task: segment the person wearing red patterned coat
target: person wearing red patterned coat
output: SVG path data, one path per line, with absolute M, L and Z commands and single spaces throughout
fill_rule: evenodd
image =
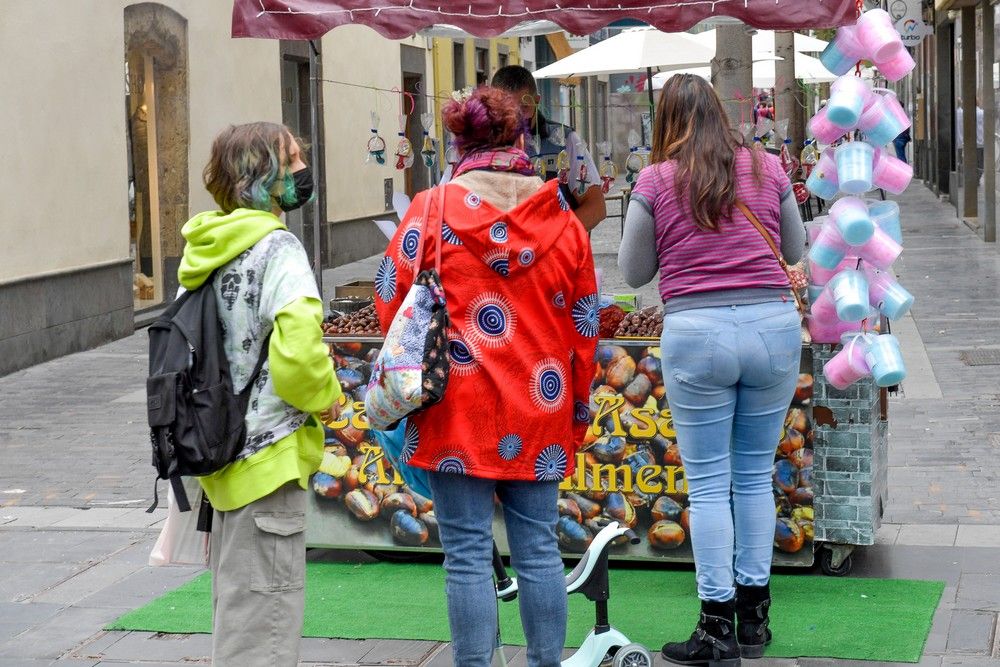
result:
M 450 373 L 443 401 L 408 418 L 403 462 L 428 470 L 445 558 L 446 584 L 455 664 L 469 667 L 490 666 L 498 622 L 491 566 L 494 495 L 501 501 L 514 567 L 518 571 L 520 604 L 530 666 L 558 666 L 565 638 L 566 596 L 556 533 L 558 485 L 574 471 L 575 456 L 590 423 L 589 396 L 598 332 L 598 300 L 593 259 L 587 233 L 554 182 L 542 183 L 523 149 L 522 121 L 517 101 L 505 91 L 481 87 L 467 98 L 448 103 L 443 111 L 446 126 L 455 135 L 462 157 L 445 189 L 419 193 L 393 238 L 375 276 L 376 306 L 383 331 L 387 330 L 419 270 L 432 266 L 440 242 L 441 272 L 451 326 L 448 332 Z M 426 197 L 431 197 L 426 232 L 422 220 Z M 420 258 L 420 233 L 427 233 Z

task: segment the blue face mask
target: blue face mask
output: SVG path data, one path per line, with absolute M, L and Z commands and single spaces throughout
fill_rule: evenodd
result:
M 306 167 L 294 173 L 287 173 L 284 178 L 284 193 L 279 199 L 278 204 L 282 211 L 289 212 L 298 209 L 307 203 L 312 197 L 314 189 L 314 183 L 310 167 Z

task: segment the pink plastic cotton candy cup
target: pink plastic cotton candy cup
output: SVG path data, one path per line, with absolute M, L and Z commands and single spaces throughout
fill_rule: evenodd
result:
M 891 141 L 910 124 L 908 120 L 905 125 L 901 123 L 891 108 L 890 102 L 895 102 L 894 98 L 890 100 L 888 96 L 873 94 L 874 101 L 862 114 L 859 120 L 858 126 L 872 144 L 878 146 L 885 145 Z
M 881 201 L 883 200 L 870 199 L 865 201 L 868 205 L 869 215 L 876 226 L 880 228 L 898 243 L 902 244 L 902 235 L 899 206 L 896 202 L 889 200 Z
M 839 183 L 836 163 L 831 149 L 823 152 L 818 162 L 809 175 L 806 181 L 806 187 L 813 194 L 822 199 L 831 200 L 839 193 Z
M 837 147 L 835 155 L 838 171 L 839 186 L 842 192 L 854 195 L 861 194 L 872 189 L 872 170 L 874 155 L 874 148 L 870 144 L 860 141 L 852 141 L 844 143 Z
M 867 270 L 866 274 L 869 281 L 869 294 L 871 306 L 878 308 L 881 313 L 891 320 L 898 320 L 905 316 L 914 302 L 915 298 L 909 291 L 902 287 L 894 277 L 887 272 L 876 270 Z
M 833 321 L 828 320 L 818 319 L 815 315 L 811 315 L 807 320 L 807 328 L 814 343 L 827 344 L 835 344 L 840 342 L 842 337 L 845 333 L 861 331 L 863 321 L 853 322 L 843 322 L 835 317 Z
M 837 315 L 840 319 L 846 322 L 854 322 L 865 318 L 871 312 L 867 278 L 862 272 L 854 269 L 847 269 L 837 274 L 829 283 L 824 294 L 832 298 L 835 304 Z M 827 297 L 822 295 L 820 301 Z
M 831 84 L 831 94 L 825 110 L 827 119 L 833 124 L 845 131 L 853 130 L 857 125 L 862 112 L 867 105 L 872 95 L 872 90 L 867 81 L 852 75 L 843 75 Z
M 823 226 L 828 221 L 828 216 L 817 216 L 812 220 L 804 223 L 806 228 L 808 242 L 810 246 L 814 244 L 821 231 Z
M 876 383 L 879 387 L 885 387 L 895 385 L 905 379 L 907 373 L 898 340 L 893 334 L 883 334 L 872 338 L 866 351 L 866 359 Z
M 815 241 L 811 246 L 808 257 L 811 261 L 820 266 L 827 269 L 833 269 L 839 265 L 847 251 L 848 247 L 833 222 L 829 220 L 821 229 Z
M 838 29 L 834 38 L 827 46 L 818 58 L 829 71 L 838 76 L 847 74 L 864 55 L 864 48 L 858 40 L 855 26 L 843 26 Z
M 844 347 L 823 366 L 823 373 L 830 384 L 840 391 L 871 373 L 866 358 L 866 343 L 862 334 L 855 335 L 847 334 L 844 337 Z
M 882 100 L 886 110 L 899 122 L 903 129 L 911 128 L 912 122 L 910 118 L 906 113 L 894 92 L 890 90 L 884 90 L 882 95 L 878 95 Z
M 811 303 L 810 308 L 810 313 L 811 317 L 821 324 L 830 325 L 840 321 L 832 294 L 828 286 L 823 288 Z
M 889 269 L 902 252 L 902 246 L 898 243 L 882 229 L 876 227 L 870 240 L 857 249 L 857 253 L 865 262 L 879 269 Z
M 828 118 L 824 107 L 817 114 L 813 116 L 808 125 L 809 133 L 819 141 L 825 144 L 831 144 L 840 138 L 845 134 L 845 130 L 835 125 Z
M 887 60 L 875 62 L 876 67 L 889 82 L 897 82 L 912 72 L 916 64 L 913 58 L 907 49 L 903 48 L 893 57 Z
M 831 206 L 829 216 L 839 232 L 842 239 L 851 246 L 860 246 L 867 242 L 875 231 L 875 226 L 868 214 L 868 208 L 864 201 L 856 197 L 845 197 L 840 199 Z
M 875 9 L 865 12 L 857 21 L 857 34 L 859 41 L 874 62 L 887 62 L 895 58 L 899 52 L 904 49 L 899 33 L 895 29 L 891 16 L 885 11 L 881 9 Z
M 820 286 L 824 286 L 838 274 L 841 270 L 857 267 L 859 258 L 853 254 L 843 258 L 843 260 L 832 269 L 825 268 L 810 260 L 808 266 L 811 284 Z
M 897 195 L 902 193 L 909 185 L 913 176 L 913 166 L 883 151 L 879 150 L 875 154 L 872 179 L 875 186 Z

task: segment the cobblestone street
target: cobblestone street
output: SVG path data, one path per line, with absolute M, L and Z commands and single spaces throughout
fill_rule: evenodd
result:
M 127 665 L 207 664 L 211 637 L 102 631 L 105 623 L 194 577 L 195 568 L 151 568 L 145 563 L 165 512 L 145 513 L 154 493 L 145 414 L 146 334 L 142 329 L 127 339 L 0 377 L 0 587 L 0 667 Z M 947 585 L 925 652 L 923 665 L 1000 665 L 997 625 L 1000 602 L 1000 285 L 1000 249 L 983 242 L 954 216 L 954 210 L 916 181 L 900 199 L 906 250 L 895 267 L 902 283 L 917 297 L 911 315 L 895 325 L 910 373 L 899 395 L 889 401 L 889 500 L 876 546 L 855 552 L 853 576 L 903 577 L 946 580 Z M 303 641 L 303 664 L 444 666 L 450 664 L 449 646 L 437 642 L 309 640 Z M 613 217 L 597 228 L 592 239 L 606 292 L 626 291 L 615 264 L 621 224 Z M 372 278 L 374 261 L 366 260 L 325 273 L 327 293 L 340 281 Z M 764 659 L 760 665 L 846 665 L 848 661 Z M 364 560 L 364 554 L 321 552 L 312 557 Z M 655 285 L 640 291 L 646 304 L 658 302 Z M 526 664 L 521 649 L 511 649 L 512 664 Z M 987 365 L 968 365 L 973 349 Z

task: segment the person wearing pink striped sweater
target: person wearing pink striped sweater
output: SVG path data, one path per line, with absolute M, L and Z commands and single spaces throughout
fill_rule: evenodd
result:
M 651 162 L 640 174 L 631 196 L 618 263 L 625 280 L 635 288 L 648 283 L 659 273 L 659 290 L 665 310 L 661 349 L 665 384 L 689 488 L 691 536 L 702 608 L 699 624 L 688 641 L 664 644 L 661 653 L 667 663 L 735 667 L 742 657 L 760 657 L 772 635 L 768 628 L 769 578 L 776 516 L 771 479 L 775 448 L 797 380 L 800 351 L 800 321 L 786 275 L 763 236 L 736 207 L 741 201 L 760 221 L 790 264 L 798 261 L 804 252 L 805 232 L 788 178 L 776 157 L 748 146 L 732 129 L 717 94 L 702 77 L 678 73 L 663 87 L 656 111 Z

